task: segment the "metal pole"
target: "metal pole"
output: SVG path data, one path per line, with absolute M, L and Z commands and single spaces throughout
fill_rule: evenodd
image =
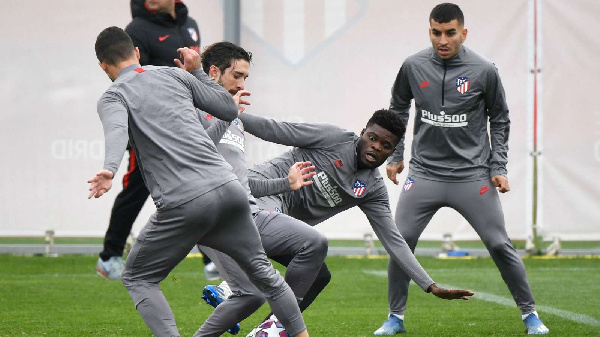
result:
M 223 14 L 224 26 L 224 40 L 240 45 L 241 40 L 240 36 L 241 26 L 241 17 L 240 19 L 241 7 L 240 0 L 224 0 Z

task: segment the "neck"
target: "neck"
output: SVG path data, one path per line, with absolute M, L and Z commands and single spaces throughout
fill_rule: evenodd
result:
M 139 64 L 139 61 L 136 59 L 130 59 L 125 61 L 124 61 L 116 65 L 109 65 L 108 70 L 107 72 L 109 77 L 112 81 L 116 80 L 116 79 L 122 70 L 130 65 Z

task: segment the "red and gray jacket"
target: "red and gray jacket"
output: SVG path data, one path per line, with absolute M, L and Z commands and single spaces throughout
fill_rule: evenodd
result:
M 182 1 L 175 1 L 176 20 L 170 14 L 154 12 L 147 8 L 144 0 L 131 0 L 131 9 L 133 20 L 129 23 L 125 29 L 133 41 L 134 45 L 139 48 L 141 56 L 140 61 L 140 65 L 175 66 L 174 59 L 180 57 L 177 49 L 183 47 L 188 47 L 194 49 L 199 52 L 201 39 L 199 29 L 195 20 L 188 16 L 188 8 Z

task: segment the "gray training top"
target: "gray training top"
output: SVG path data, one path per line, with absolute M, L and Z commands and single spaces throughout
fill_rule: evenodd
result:
M 443 61 L 431 47 L 407 58 L 400 69 L 393 87 L 390 109 L 399 114 L 406 124 L 408 120 L 411 98 L 415 100 L 416 111 L 409 174 L 428 179 L 442 181 L 473 181 L 487 179 L 491 176 L 508 174 L 506 169 L 510 120 L 504 90 L 497 69 L 493 64 L 463 45 L 460 51 L 454 58 Z M 403 161 L 404 136 L 395 152 L 387 161 Z M 487 127 L 488 117 L 490 122 L 491 150 Z
M 424 291 L 434 282 L 417 261 L 396 226 L 391 213 L 387 189 L 377 168 L 357 170 L 357 157 L 356 148 L 359 137 L 354 133 L 329 124 L 279 122 L 244 113 L 240 117 L 244 123 L 246 131 L 264 140 L 294 147 L 293 149 L 269 161 L 251 168 L 249 174 L 252 192 L 255 196 L 269 194 L 262 190 L 256 190 L 265 185 L 255 184 L 255 179 L 272 179 L 286 177 L 290 166 L 298 161 L 310 161 L 316 167 L 314 179 L 314 183 L 296 191 L 279 194 L 281 210 L 267 209 L 284 213 L 313 226 L 337 214 L 357 205 L 367 217 L 374 231 L 389 254 Z M 258 206 L 265 209 L 267 198 L 257 198 Z
M 123 69 L 113 83 L 98 101 L 98 113 L 103 125 L 106 144 L 104 168 L 113 172 L 117 171 L 129 140 L 134 149 L 145 184 L 149 190 L 158 211 L 164 211 L 178 206 L 228 182 L 236 179 L 231 166 L 225 162 L 201 124 L 195 107 L 211 113 L 221 119 L 231 121 L 237 117 L 237 105 L 228 92 L 212 80 L 199 68 L 193 71 L 193 76 L 180 68 L 131 65 Z
M 240 119 L 237 118 L 230 122 L 223 121 L 203 111 L 198 110 L 199 117 L 209 136 L 217 146 L 218 151 L 223 157 L 233 168 L 235 174 L 247 193 L 252 214 L 258 213 L 259 209 L 255 199 L 251 192 L 248 182 L 248 171 L 245 152 L 245 141 L 244 126 Z M 260 182 L 265 185 L 265 189 L 278 191 L 277 193 L 291 190 L 287 177 L 282 179 L 273 179 Z

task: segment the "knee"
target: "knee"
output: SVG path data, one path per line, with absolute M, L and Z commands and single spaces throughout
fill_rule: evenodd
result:
M 499 256 L 504 255 L 509 251 L 514 249 L 509 241 L 495 241 L 497 242 L 492 242 L 487 245 L 488 250 L 491 256 Z
M 324 260 L 328 252 L 328 240 L 324 235 L 320 235 L 315 238 L 311 244 L 315 252 L 315 254 L 319 255 Z
M 331 280 L 331 274 L 328 269 L 329 268 L 323 267 L 319 272 L 313 284 L 318 287 L 323 288 L 327 286 L 327 285 Z

